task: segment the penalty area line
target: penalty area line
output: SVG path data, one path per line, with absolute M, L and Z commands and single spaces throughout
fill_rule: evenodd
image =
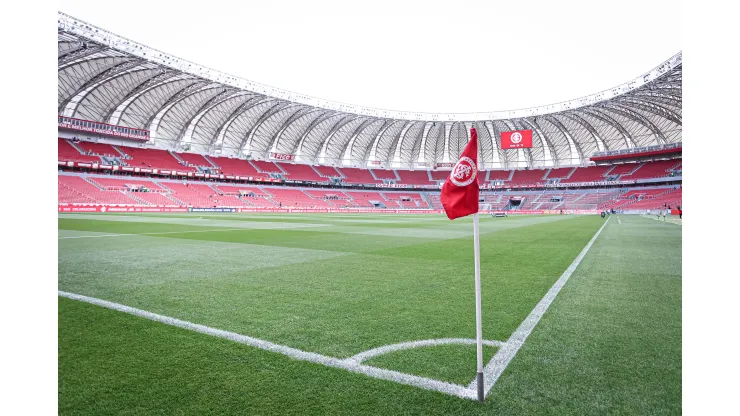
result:
M 610 216 L 574 260 L 525 319 L 484 368 L 484 387 L 485 395 L 488 394 L 508 365 L 515 356 L 544 314 L 555 299 L 559 292 L 579 265 L 611 218 Z M 477 380 L 475 378 L 467 387 L 472 390 L 477 388 Z
M 477 399 L 477 392 L 465 386 L 375 367 L 363 364 L 352 358 L 342 359 L 305 351 L 252 337 L 193 323 L 100 299 L 63 291 L 58 291 L 58 296 L 95 305 L 147 319 L 153 321 L 251 346 L 256 348 L 281 354 L 297 360 L 305 361 L 341 369 L 375 378 L 435 391 L 471 400 Z

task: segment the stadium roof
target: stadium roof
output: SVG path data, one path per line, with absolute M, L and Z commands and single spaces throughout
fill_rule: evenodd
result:
M 181 59 L 114 34 L 60 12 L 58 18 L 58 115 L 150 130 L 153 144 L 166 149 L 267 159 L 274 153 L 295 155 L 297 161 L 302 163 L 393 168 L 433 168 L 436 164 L 455 162 L 468 140 L 470 126 L 479 131 L 479 159 L 485 169 L 507 169 L 523 167 L 553 167 L 585 164 L 594 152 L 682 142 L 682 56 L 680 52 L 647 73 L 614 88 L 574 100 L 528 109 L 471 113 L 417 113 L 368 108 L 320 99 L 256 83 Z M 519 129 L 533 130 L 533 149 L 501 150 L 500 132 Z

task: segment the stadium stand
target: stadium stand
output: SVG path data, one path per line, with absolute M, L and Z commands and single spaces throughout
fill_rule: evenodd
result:
M 569 178 L 560 179 L 560 183 L 594 182 L 605 180 L 604 174 L 606 174 L 613 166 L 590 166 L 588 167 L 579 167 L 573 172 Z
M 225 157 L 210 157 L 211 160 L 218 166 L 221 173 L 225 175 L 231 175 L 245 177 L 265 178 L 270 176 L 269 175 L 258 172 L 254 166 L 247 161 L 242 159 L 229 158 Z
M 76 204 L 98 204 L 99 202 L 84 192 L 84 188 L 82 189 L 74 185 L 73 181 L 68 180 L 66 176 L 60 176 L 58 179 L 58 199 L 59 203 Z
M 204 167 L 211 168 L 215 168 L 203 155 L 195 153 L 173 153 L 189 166 Z
M 358 184 L 373 184 L 382 183 L 382 180 L 376 180 L 372 175 L 369 170 L 364 169 L 352 168 L 341 168 L 341 172 L 338 168 L 337 170 L 343 174 L 344 178 L 343 181 L 347 183 Z
M 486 184 L 489 171 L 479 171 L 477 177 L 477 181 L 479 185 L 483 185 Z
M 74 145 L 65 139 L 59 138 L 58 141 L 58 161 L 69 161 L 87 163 L 100 163 L 101 161 L 100 157 L 96 156 L 82 154 Z
M 81 176 L 74 176 L 60 175 L 58 178 L 58 184 L 65 189 L 64 195 L 58 195 L 59 198 L 75 196 L 73 199 L 88 199 L 93 201 L 97 204 L 124 205 L 147 205 L 130 197 L 121 190 L 104 190 L 93 184 Z M 76 202 L 60 199 L 59 203 L 76 203 Z
M 662 208 L 664 204 L 680 205 L 682 197 L 682 188 L 664 188 L 642 189 L 633 189 L 602 205 L 603 209 L 628 210 L 636 210 L 657 209 Z
M 159 182 L 163 187 L 172 191 L 173 197 L 180 201 L 185 205 L 189 206 L 204 207 L 210 207 L 214 205 L 212 197 L 216 194 L 215 190 L 204 184 L 187 184 L 176 182 L 169 182 L 165 183 Z
M 211 206 L 248 207 L 305 207 L 325 208 L 348 207 L 372 207 L 424 209 L 441 209 L 438 190 L 424 192 L 388 191 L 381 192 L 327 189 L 310 189 L 218 183 L 208 184 L 195 181 L 186 182 L 132 177 L 93 175 L 59 175 L 58 202 L 65 204 L 114 204 L 213 207 Z M 492 209 L 503 209 L 511 197 L 522 197 L 522 203 L 517 209 L 524 210 L 574 209 L 609 209 L 634 210 L 657 209 L 664 203 L 681 204 L 681 189 L 663 186 L 658 188 L 620 189 L 548 190 L 499 193 L 481 193 L 485 203 L 490 204 Z M 589 168 L 578 168 L 591 171 L 581 177 L 591 177 L 603 171 Z M 678 166 L 674 160 L 670 167 Z
M 614 176 L 619 175 L 623 177 L 626 176 L 632 175 L 635 171 L 639 169 L 642 164 L 638 163 L 626 163 L 614 165 L 613 169 L 607 172 L 607 176 Z
M 259 187 L 247 185 L 233 184 L 215 184 L 210 187 L 218 192 L 215 198 L 221 198 L 235 206 L 265 207 L 272 208 L 278 205 L 278 201 L 273 201 L 271 194 Z
M 541 185 L 546 182 L 542 179 L 547 171 L 543 169 L 534 169 L 532 170 L 518 170 L 514 171 L 513 177 L 510 181 L 511 184 L 522 185 Z
M 449 176 L 451 171 L 431 171 L 431 175 L 433 179 L 433 181 L 445 181 Z
M 84 151 L 94 155 L 114 157 L 122 157 L 121 153 L 119 152 L 111 145 L 103 143 L 98 143 L 83 141 L 79 141 L 76 145 Z
M 323 199 L 314 198 L 300 189 L 282 188 L 270 188 L 266 191 L 272 195 L 272 199 L 279 202 L 283 206 L 301 208 L 334 208 L 337 206 Z
M 669 170 L 681 165 L 681 160 L 661 160 L 646 163 L 641 166 L 638 170 L 629 176 L 630 179 L 646 179 L 670 176 Z
M 380 193 L 386 200 L 390 202 L 388 205 L 389 208 L 414 208 L 412 209 L 420 208 L 427 209 L 431 208 L 430 206 L 419 193 L 409 192 L 402 193 Z M 396 206 L 392 203 L 398 204 Z
M 647 209 L 653 210 L 664 209 L 664 205 L 669 205 L 675 209 L 678 205 L 682 205 L 682 188 L 671 189 L 656 195 L 645 197 L 638 201 L 621 208 L 624 209 L 640 210 Z
M 286 172 L 286 179 L 293 180 L 319 182 L 328 182 L 330 178 L 323 177 L 309 165 L 299 164 L 279 163 L 274 163 Z
M 332 204 L 337 207 L 356 207 L 357 205 L 352 201 L 350 196 L 340 191 L 316 190 L 303 190 L 306 194 L 315 199 L 326 200 Z
M 88 177 L 87 180 L 91 183 L 107 190 L 125 190 L 143 187 L 153 190 L 163 190 L 156 182 L 148 180 L 118 177 L 103 177 L 97 176 L 95 177 Z
M 191 167 L 184 166 L 171 154 L 167 151 L 163 150 L 118 146 L 119 149 L 131 158 L 126 164 L 135 167 L 146 167 L 150 168 L 190 172 L 198 170 Z
M 376 206 L 371 201 L 385 205 L 386 207 L 390 205 L 389 201 L 384 198 L 381 193 L 377 192 L 365 191 L 349 191 L 345 190 L 344 193 L 350 197 L 355 204 L 359 207 L 372 207 Z
M 554 168 L 550 170 L 547 174 L 546 179 L 564 178 L 568 178 L 574 171 L 575 167 L 567 167 L 565 168 Z
M 274 173 L 281 174 L 285 173 L 277 165 L 272 162 L 255 160 L 248 161 L 260 172 L 264 174 L 269 177 L 269 173 Z
M 337 169 L 331 166 L 324 166 L 318 165 L 312 167 L 322 176 L 329 178 L 339 177 L 343 177 L 344 175 Z
M 399 170 L 395 170 L 400 178 L 400 179 L 397 183 L 412 185 L 432 185 L 435 183 L 429 180 L 429 172 L 425 170 L 419 171 Z
M 394 180 L 394 181 L 398 180 L 396 173 L 392 170 L 371 169 L 369 170 L 374 177 L 379 180 Z
M 489 171 L 488 178 L 489 181 L 498 180 L 502 180 L 507 181 L 511 179 L 513 174 L 514 174 L 514 171 L 506 170 L 491 170 L 493 171 Z

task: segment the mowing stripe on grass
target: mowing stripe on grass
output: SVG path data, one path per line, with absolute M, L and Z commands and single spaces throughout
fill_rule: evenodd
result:
M 261 349 L 285 355 L 292 358 L 342 369 L 376 378 L 436 391 L 472 400 L 477 398 L 476 391 L 464 386 L 390 370 L 364 365 L 353 359 L 341 359 L 305 351 L 259 339 L 174 318 L 87 296 L 62 291 L 58 291 L 58 295 L 67 298 L 96 305 L 165 324 L 248 345 Z
M 677 219 L 669 218 L 662 220 L 658 218 L 656 218 L 652 216 L 642 215 L 643 218 L 648 218 L 665 223 L 670 223 L 676 225 L 682 225 L 682 219 Z
M 177 234 L 192 233 L 216 232 L 233 231 L 244 231 L 244 228 L 226 229 L 220 228 L 222 229 L 197 230 L 191 231 L 181 231 L 163 232 L 123 234 L 114 234 L 94 235 L 72 236 L 60 237 L 57 239 L 69 239 L 90 238 L 113 237 L 130 236 L 153 235 Z
M 498 379 L 524 343 L 534 328 L 552 303 L 559 292 L 579 265 L 599 235 L 605 227 L 611 217 L 609 217 L 592 238 L 576 258 L 549 290 L 542 299 L 535 307 L 489 362 L 484 369 L 484 387 L 486 396 L 495 384 Z M 477 388 L 477 380 L 473 379 L 467 387 L 472 390 Z

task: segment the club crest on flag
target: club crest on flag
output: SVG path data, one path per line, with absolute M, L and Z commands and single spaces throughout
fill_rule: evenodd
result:
M 467 186 L 475 180 L 477 175 L 477 171 L 474 160 L 466 156 L 462 156 L 455 166 L 450 177 L 451 182 L 455 185 L 460 187 Z

